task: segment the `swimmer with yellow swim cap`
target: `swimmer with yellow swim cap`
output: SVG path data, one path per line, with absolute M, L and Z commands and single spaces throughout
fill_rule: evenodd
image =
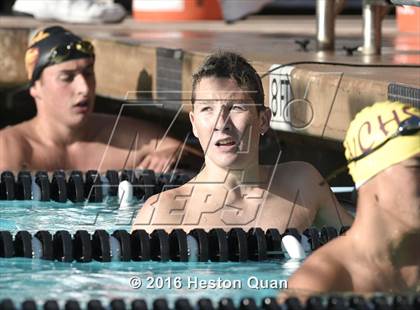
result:
M 358 189 L 358 201 L 355 221 L 347 233 L 325 245 L 311 255 L 288 281 L 288 295 L 307 296 L 313 293 L 338 291 L 371 292 L 379 291 L 383 292 L 420 291 L 420 135 L 420 109 L 396 102 L 381 102 L 362 110 L 351 123 L 344 142 L 346 156 L 349 170 Z

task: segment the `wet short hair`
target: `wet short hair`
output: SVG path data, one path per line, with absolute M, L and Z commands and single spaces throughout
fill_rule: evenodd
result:
M 191 101 L 194 105 L 196 98 L 196 88 L 199 82 L 204 78 L 226 78 L 235 80 L 240 88 L 249 92 L 250 97 L 251 97 L 256 105 L 257 111 L 260 111 L 264 109 L 264 92 L 260 76 L 247 60 L 239 54 L 233 52 L 219 51 L 208 56 L 195 74 L 193 74 L 192 87 L 192 94 Z

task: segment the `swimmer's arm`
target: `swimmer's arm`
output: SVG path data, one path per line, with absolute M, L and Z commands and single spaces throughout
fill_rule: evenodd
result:
M 148 152 L 141 162 L 137 166 L 138 169 L 148 169 L 152 170 L 156 172 L 168 172 L 173 166 L 177 162 L 178 148 L 177 148 L 164 149 L 166 150 L 152 151 Z
M 150 150 L 138 166 L 139 169 L 150 169 L 159 172 L 166 172 L 172 169 L 176 169 L 175 164 L 180 163 L 185 164 L 186 162 L 193 163 L 201 163 L 202 153 L 190 146 L 184 144 L 180 141 L 168 136 L 162 139 L 158 139 L 151 145 Z M 189 165 L 194 169 L 195 164 Z
M 119 141 L 122 140 L 125 147 L 132 146 L 136 150 L 135 155 L 135 167 L 139 169 L 150 169 L 156 172 L 165 172 L 171 169 L 178 162 L 180 157 L 182 156 L 181 162 L 185 164 L 186 158 L 191 158 L 190 162 L 197 162 L 202 156 L 201 152 L 189 146 L 184 146 L 183 142 L 165 133 L 167 129 L 149 121 L 133 119 L 126 117 L 119 122 L 120 124 L 113 140 Z
M 14 172 L 14 173 L 19 172 L 23 168 L 27 168 L 22 166 L 25 161 L 25 158 L 23 150 L 23 146 L 19 142 L 13 142 L 14 138 L 7 134 L 7 130 L 0 130 L 0 171 L 8 170 Z
M 334 194 L 330 189 L 328 184 L 325 184 L 323 190 L 324 192 L 322 196 L 323 199 L 319 202 L 319 208 L 316 216 L 315 223 L 320 226 L 325 225 L 332 226 L 339 230 L 343 226 L 351 226 L 354 219 L 340 204 L 337 200 Z
M 146 151 L 145 156 L 138 165 L 138 168 L 143 169 L 150 169 L 159 172 L 166 172 L 170 170 L 177 161 L 182 148 L 182 142 L 166 134 L 164 129 L 158 126 L 149 123 L 146 127 L 143 123 L 141 131 L 139 130 L 144 136 L 146 147 Z
M 321 226 L 326 225 L 336 227 L 334 228 L 339 229 L 343 226 L 349 226 L 353 223 L 353 218 L 340 204 L 337 200 L 334 194 L 331 190 L 328 184 L 321 175 L 316 169 L 313 166 L 310 172 L 313 182 L 311 188 L 313 188 L 312 192 L 315 196 L 312 200 L 317 202 L 318 211 L 315 220 L 315 224 Z
M 139 169 L 150 169 L 156 172 L 168 172 L 169 170 L 179 168 L 177 164 L 179 163 L 182 166 L 181 169 L 184 168 L 195 170 L 200 170 L 202 163 L 202 158 L 203 154 L 199 151 L 189 146 L 178 145 L 160 150 L 152 151 L 147 154 L 137 167 Z
M 180 146 L 182 142 L 165 134 L 165 130 L 157 124 L 150 121 L 134 119 L 129 117 L 124 117 L 116 121 L 115 119 L 108 116 L 99 115 L 96 120 L 97 126 L 101 126 L 104 121 L 110 124 L 117 122 L 115 129 L 108 126 L 109 134 L 113 133 L 111 144 L 119 147 L 126 148 L 131 156 L 127 159 L 129 163 L 140 169 L 150 169 L 159 172 L 163 172 L 176 161 Z
M 312 295 L 324 292 L 343 291 L 352 289 L 352 281 L 350 275 L 340 264 L 333 260 L 327 258 L 326 255 L 319 255 L 315 252 L 310 256 L 308 258 L 304 263 L 288 280 L 288 289 L 278 297 L 281 298 L 294 296 L 301 299 L 305 299 Z

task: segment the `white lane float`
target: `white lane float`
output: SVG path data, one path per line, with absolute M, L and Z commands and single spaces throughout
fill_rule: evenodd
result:
M 35 178 L 32 177 L 31 186 L 32 200 L 40 201 L 41 199 L 41 190 L 39 186 L 35 181 Z
M 281 240 L 283 252 L 287 254 L 291 259 L 301 259 L 305 258 L 305 252 L 302 246 L 298 240 L 297 239 L 297 238 L 291 235 L 287 235 L 283 236 L 282 241 Z
M 121 182 L 120 183 L 118 189 L 118 196 L 120 204 L 120 208 L 130 206 L 133 202 L 133 187 L 131 183 L 126 180 L 125 180 Z

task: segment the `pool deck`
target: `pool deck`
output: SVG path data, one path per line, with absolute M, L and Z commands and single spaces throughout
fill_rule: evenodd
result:
M 149 98 L 147 93 L 152 94 L 154 99 L 167 90 L 166 98 L 187 102 L 190 95 L 192 74 L 207 54 L 218 49 L 226 49 L 239 52 L 250 60 L 262 75 L 274 64 L 283 64 L 306 61 L 375 65 L 420 65 L 420 37 L 414 34 L 398 33 L 394 17 L 390 16 L 383 22 L 383 39 L 382 56 L 363 56 L 359 51 L 348 57 L 342 46 L 353 47 L 362 45 L 362 16 L 338 16 L 336 24 L 336 53 L 320 53 L 315 50 L 315 16 L 256 16 L 229 26 L 221 21 L 179 22 L 153 23 L 141 22 L 128 18 L 118 25 L 64 25 L 74 31 L 93 40 L 96 50 L 97 92 L 102 96 L 135 101 Z M 278 129 L 341 141 L 350 121 L 358 111 L 374 102 L 398 97 L 419 103 L 416 93 L 420 87 L 420 68 L 402 68 L 358 67 L 309 64 L 295 65 L 289 76 L 293 97 L 310 104 L 310 108 L 296 105 L 287 118 L 302 117 L 310 122 L 301 129 L 283 125 L 278 115 L 274 118 L 280 121 Z M 0 83 L 21 83 L 25 81 L 23 58 L 29 30 L 52 23 L 42 22 L 29 17 L 11 17 L 1 16 L 0 21 L 0 69 L 2 73 Z M 273 101 L 273 83 L 279 83 L 277 74 L 263 79 L 266 96 L 266 104 L 275 109 L 283 109 L 287 102 L 279 98 Z M 302 50 L 294 41 L 310 39 L 307 51 Z M 404 91 L 398 90 L 391 93 L 396 86 L 392 84 L 403 84 L 409 87 Z M 179 96 L 171 96 L 170 92 L 179 92 Z M 179 106 L 166 107 L 173 110 Z M 187 104 L 183 109 L 189 111 Z

